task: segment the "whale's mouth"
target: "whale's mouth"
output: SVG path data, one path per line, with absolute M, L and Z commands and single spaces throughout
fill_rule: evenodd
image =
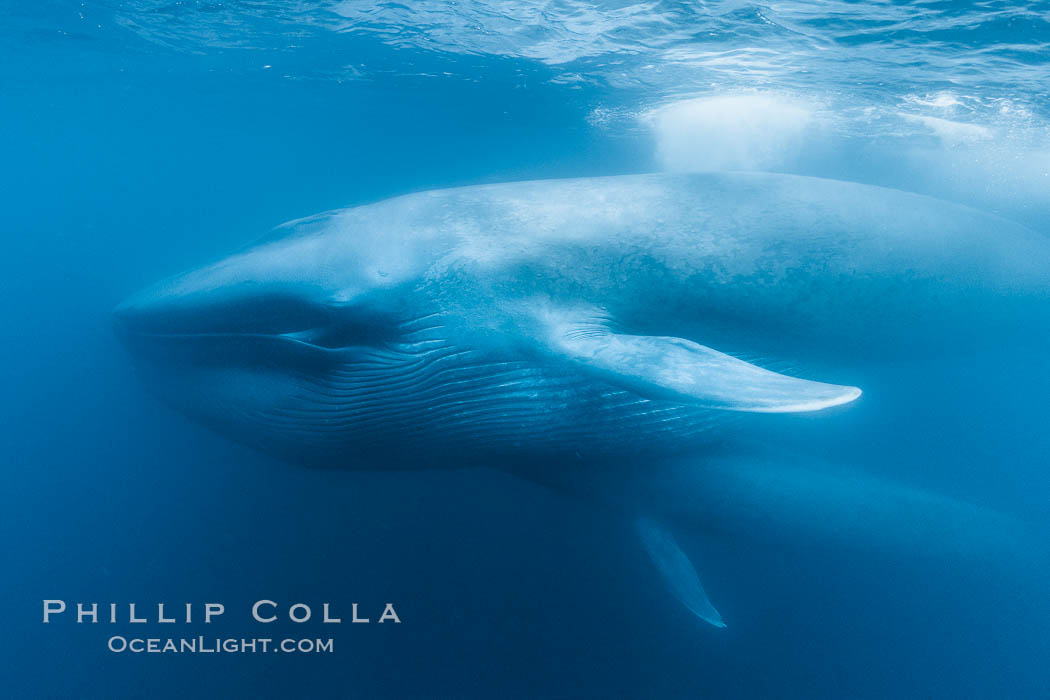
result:
M 255 365 L 278 366 L 336 363 L 347 351 L 349 347 L 330 347 L 312 342 L 300 334 L 279 334 L 220 332 L 198 333 L 160 333 L 129 330 L 117 322 L 115 331 L 129 351 L 138 358 L 160 365 Z
M 352 349 L 382 343 L 389 335 L 382 324 L 365 318 L 353 307 L 318 303 L 288 296 L 269 295 L 250 299 L 203 299 L 198 303 L 187 303 L 186 299 L 137 295 L 118 306 L 113 313 L 115 332 L 133 354 L 155 362 L 203 364 L 270 365 L 337 362 Z
M 166 294 L 148 289 L 119 304 L 114 311 L 115 321 L 120 329 L 127 332 L 168 336 L 191 335 L 276 335 L 327 326 L 333 321 L 334 308 L 286 294 L 238 295 L 225 294 L 218 290 L 211 294 L 200 292 L 188 295 Z

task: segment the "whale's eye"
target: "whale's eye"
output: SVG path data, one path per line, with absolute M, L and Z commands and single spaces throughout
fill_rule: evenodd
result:
M 250 333 L 272 335 L 284 334 L 327 325 L 331 322 L 334 315 L 331 309 L 327 306 L 291 296 L 281 295 L 270 295 L 254 299 L 235 302 L 215 310 L 215 326 L 225 332 L 238 333 Z
M 387 319 L 378 314 L 365 312 L 360 308 L 348 306 L 330 306 L 326 308 L 324 321 L 302 331 L 281 333 L 283 336 L 328 349 L 338 349 L 356 346 L 376 346 L 395 339 L 397 335 L 395 328 Z

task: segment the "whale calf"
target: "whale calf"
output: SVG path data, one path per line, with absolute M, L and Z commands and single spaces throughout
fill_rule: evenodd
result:
M 702 620 L 724 625 L 674 533 L 712 518 L 755 533 L 819 512 L 821 494 L 829 508 L 801 531 L 883 537 L 896 514 L 902 516 L 901 545 L 923 534 L 966 540 L 977 531 L 1010 537 L 1000 518 L 981 509 L 859 478 L 804 476 L 744 455 L 732 460 L 733 444 L 754 448 L 778 414 L 848 410 L 870 379 L 898 360 L 937 363 L 1005 343 L 1046 344 L 1050 318 L 1050 241 L 1016 223 L 966 207 L 889 189 L 800 176 L 745 174 L 656 174 L 498 184 L 417 193 L 289 222 L 246 251 L 156 284 L 124 301 L 115 311 L 116 327 L 154 391 L 177 408 L 238 441 L 300 464 L 349 469 L 410 469 L 488 466 L 615 505 L 636 520 L 641 542 L 672 593 Z M 844 502 L 880 509 L 879 517 L 859 518 Z M 769 507 L 770 519 L 751 517 Z

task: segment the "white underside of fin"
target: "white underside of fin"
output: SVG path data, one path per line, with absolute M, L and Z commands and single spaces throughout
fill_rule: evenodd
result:
M 634 523 L 645 549 L 670 590 L 686 608 L 700 619 L 718 628 L 723 628 L 727 626 L 719 613 L 711 603 L 695 569 L 687 555 L 681 550 L 670 531 L 658 522 L 645 517 L 639 517 Z
M 549 329 L 548 341 L 552 350 L 572 359 L 602 378 L 646 398 L 667 400 L 724 410 L 771 413 L 815 411 L 850 402 L 861 396 L 861 389 L 797 378 L 770 371 L 686 339 L 666 336 L 646 336 L 615 333 L 600 323 L 574 321 L 571 314 L 549 313 L 543 318 Z

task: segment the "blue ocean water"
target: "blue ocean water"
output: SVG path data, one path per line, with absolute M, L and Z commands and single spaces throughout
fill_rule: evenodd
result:
M 227 697 L 1034 698 L 1050 696 L 1049 566 L 1037 550 L 1024 576 L 812 549 L 771 549 L 717 537 L 704 555 L 705 586 L 729 622 L 726 631 L 702 626 L 665 592 L 626 524 L 584 504 L 497 472 L 358 473 L 309 470 L 279 463 L 212 434 L 154 400 L 137 380 L 111 329 L 110 311 L 126 295 L 160 278 L 220 257 L 288 219 L 419 190 L 476 183 L 665 170 L 761 170 L 815 175 L 893 187 L 977 206 L 1050 234 L 1050 4 L 1001 2 L 753 3 L 610 2 L 140 2 L 10 2 L 0 9 L 5 50 L 0 67 L 0 195 L 5 213 L 3 378 L 7 410 L 0 436 L 7 466 L 0 516 L 6 564 L 0 695 L 7 697 Z M 890 387 L 866 421 L 841 421 L 830 435 L 815 418 L 787 423 L 792 440 L 819 441 L 824 457 L 999 510 L 1045 533 L 1050 522 L 1045 358 L 1037 353 L 1022 367 L 984 363 L 916 405 Z M 107 652 L 105 638 L 132 625 L 41 624 L 42 599 L 97 602 L 226 602 L 214 635 L 261 635 L 243 619 L 253 600 L 333 605 L 345 620 L 358 600 L 377 617 L 387 599 L 397 603 L 402 625 L 274 625 L 267 635 L 334 636 L 337 653 L 312 655 L 132 655 Z

